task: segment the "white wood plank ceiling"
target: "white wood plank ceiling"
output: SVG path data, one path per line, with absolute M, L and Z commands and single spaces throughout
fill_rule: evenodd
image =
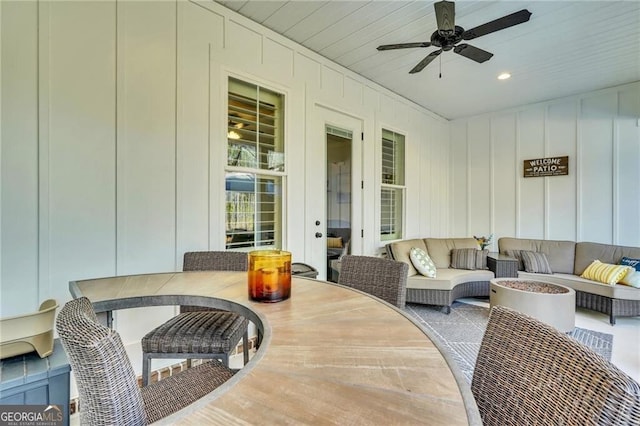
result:
M 614 1 L 474 1 L 458 0 L 455 6 L 455 24 L 469 29 L 525 8 L 532 12 L 531 21 L 471 40 L 467 43 L 495 54 L 489 61 L 480 64 L 450 51 L 443 53 L 420 73 L 408 74 L 410 70 L 436 47 L 407 49 L 379 52 L 375 47 L 384 44 L 428 41 L 437 27 L 433 1 L 407 1 L 399 0 L 349 1 L 339 0 L 321 1 L 219 0 L 222 4 L 284 36 L 446 118 L 453 119 L 567 96 L 640 80 L 640 0 Z M 512 73 L 511 79 L 500 81 L 496 77 L 503 72 Z

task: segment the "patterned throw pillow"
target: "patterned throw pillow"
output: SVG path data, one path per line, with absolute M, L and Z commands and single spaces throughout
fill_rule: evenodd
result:
M 620 265 L 624 265 L 633 267 L 636 271 L 640 271 L 640 259 L 636 259 L 627 257 L 625 255 L 620 261 Z
M 624 278 L 627 273 L 633 270 L 630 266 L 622 265 L 616 265 L 603 263 L 598 260 L 594 260 L 584 271 L 580 277 L 610 285 L 614 285 Z
M 467 248 L 463 249 L 451 249 L 451 268 L 457 269 L 461 269 L 472 270 L 476 269 L 476 262 L 477 255 L 480 250 L 473 248 Z
M 487 258 L 489 251 L 488 249 L 485 249 L 481 250 L 476 250 L 476 258 L 475 269 L 487 269 Z
M 524 271 L 524 265 L 521 254 L 523 250 L 505 250 L 504 254 L 510 257 L 518 260 L 518 270 L 520 271 Z
M 548 262 L 548 260 L 545 253 L 540 252 L 526 251 L 521 251 L 522 260 L 524 265 L 524 271 L 531 273 L 552 274 L 553 273 Z
M 436 278 L 436 269 L 435 265 L 432 260 L 425 251 L 419 248 L 414 247 L 410 251 L 410 259 L 412 263 L 416 269 L 421 275 L 432 278 Z

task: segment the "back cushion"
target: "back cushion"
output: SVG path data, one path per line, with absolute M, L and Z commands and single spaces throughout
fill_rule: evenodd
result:
M 408 264 L 409 268 L 408 272 L 408 276 L 413 276 L 418 274 L 417 270 L 414 267 L 410 258 L 410 252 L 412 248 L 419 248 L 427 252 L 427 249 L 423 240 L 421 239 L 412 239 L 389 243 L 387 246 L 388 251 L 394 260 L 403 262 Z
M 471 237 L 469 238 L 426 238 L 425 240 L 427 251 L 437 268 L 449 268 L 451 263 L 451 249 L 459 249 L 472 248 L 477 249 L 480 247 L 475 239 Z
M 574 264 L 576 253 L 576 243 L 572 241 L 548 240 L 526 239 L 504 237 L 499 239 L 498 244 L 500 253 L 504 255 L 506 250 L 522 250 L 545 253 L 551 270 L 556 273 L 574 274 Z
M 590 242 L 580 242 L 576 244 L 576 255 L 575 268 L 573 272 L 576 275 L 581 275 L 584 271 L 594 260 L 598 260 L 603 263 L 614 264 L 618 264 L 623 257 L 640 258 L 640 248 L 634 247 L 619 246 Z

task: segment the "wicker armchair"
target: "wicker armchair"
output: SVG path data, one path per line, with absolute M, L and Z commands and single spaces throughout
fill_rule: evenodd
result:
M 90 301 L 83 297 L 68 302 L 60 311 L 56 321 L 56 327 L 75 376 L 80 398 L 80 425 L 142 425 L 154 422 L 183 408 L 212 391 L 233 376 L 233 372 L 217 361 L 208 362 L 191 369 L 176 374 L 143 389 L 138 388 L 136 377 L 118 333 L 100 324 L 97 319 Z
M 151 359 L 158 358 L 187 359 L 187 365 L 191 367 L 191 359 L 220 359 L 224 365 L 228 366 L 229 355 L 236 347 L 241 338 L 243 339 L 243 351 L 244 363 L 248 363 L 248 320 L 242 316 L 231 312 L 194 306 L 181 306 L 181 313 L 148 333 L 142 338 L 143 366 L 142 378 L 144 387 L 149 383 Z M 209 251 L 207 252 L 188 252 L 184 254 L 183 271 L 210 271 L 215 270 L 238 271 L 248 271 L 248 254 L 240 252 Z
M 552 327 L 532 318 L 501 306 L 494 306 L 479 352 L 471 385 L 484 425 L 640 425 L 640 385 L 616 367 L 586 347 Z
M 405 307 L 408 265 L 402 262 L 376 257 L 347 255 L 342 258 L 341 267 L 338 283 L 347 286 L 360 290 L 377 297 L 401 309 Z

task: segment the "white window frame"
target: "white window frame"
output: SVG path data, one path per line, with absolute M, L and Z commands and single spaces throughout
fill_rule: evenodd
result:
M 379 139 L 380 143 L 379 147 L 380 163 L 379 177 L 380 181 L 379 199 L 379 222 L 378 231 L 381 243 L 387 243 L 390 241 L 399 240 L 404 237 L 406 226 L 405 222 L 406 200 L 406 144 L 407 134 L 392 129 L 387 126 L 382 126 Z M 384 151 L 384 147 L 385 133 L 392 133 L 395 140 L 395 136 L 401 136 L 403 145 L 400 161 L 403 175 L 402 184 L 392 183 L 386 183 L 384 177 L 385 168 Z M 393 214 L 394 232 L 388 233 L 383 233 L 383 222 L 384 218 L 383 213 L 383 192 L 386 190 L 398 195 L 402 198 L 394 207 L 395 213 Z M 394 163 L 394 170 L 397 165 Z
M 279 236 L 274 237 L 276 242 L 272 245 L 255 245 L 255 228 L 253 245 L 249 247 L 228 248 L 227 250 L 242 251 L 249 251 L 260 248 L 271 248 L 286 249 L 287 189 L 288 164 L 287 145 L 289 124 L 289 92 L 285 89 L 271 85 L 247 75 L 241 75 L 236 73 L 228 72 L 224 74 L 224 104 L 222 112 L 223 116 L 223 135 L 224 141 L 222 162 L 223 172 L 221 176 L 223 185 L 221 197 L 223 206 L 222 222 L 223 236 L 225 237 L 224 246 L 227 247 L 227 201 L 226 178 L 227 173 L 245 173 L 252 174 L 258 177 L 281 177 L 280 188 L 281 189 L 279 210 L 276 214 L 278 219 L 274 219 L 274 230 Z M 283 171 L 228 165 L 228 151 L 229 147 L 228 134 L 229 102 L 230 79 L 235 79 L 276 93 L 283 96 L 282 107 L 283 111 L 282 122 L 282 144 L 284 156 L 284 167 Z

